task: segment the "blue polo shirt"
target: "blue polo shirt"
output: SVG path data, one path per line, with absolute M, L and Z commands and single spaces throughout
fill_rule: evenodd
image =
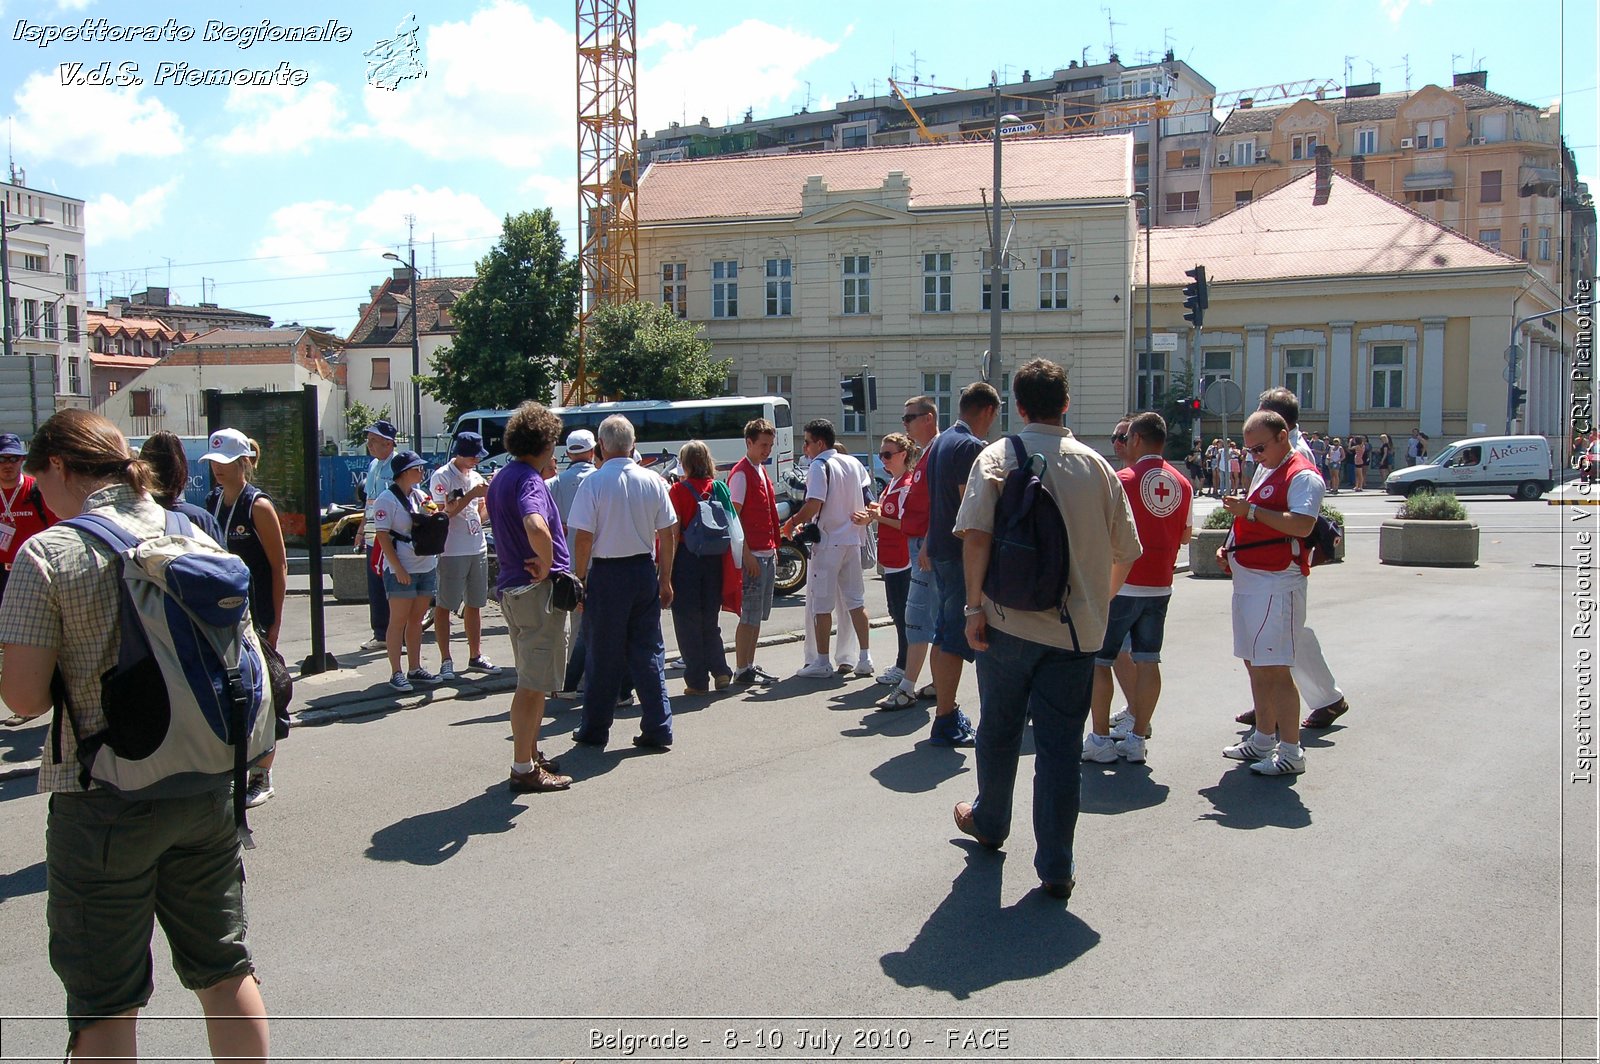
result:
M 929 491 L 929 527 L 925 545 L 930 559 L 937 561 L 959 561 L 962 553 L 961 540 L 952 533 L 961 500 L 961 490 L 966 484 L 973 464 L 986 445 L 985 441 L 975 435 L 963 421 L 959 420 L 933 440 L 928 449 L 926 477 Z

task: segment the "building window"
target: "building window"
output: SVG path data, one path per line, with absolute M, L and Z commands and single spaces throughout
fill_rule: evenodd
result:
M 1528 225 L 1522 225 L 1520 233 L 1520 245 L 1519 258 L 1525 261 L 1529 259 L 1530 243 L 1530 231 Z
M 712 318 L 734 318 L 738 316 L 738 263 L 733 259 L 712 262 Z
M 952 401 L 952 372 L 922 372 L 921 377 L 921 393 L 934 401 L 938 410 L 938 418 L 941 425 L 951 425 Z
M 1172 192 L 1165 195 L 1166 213 L 1194 212 L 1198 210 L 1199 202 L 1199 191 Z
M 1213 381 L 1224 379 L 1232 379 L 1232 363 L 1234 353 L 1232 349 L 1213 349 L 1204 351 L 1202 355 L 1200 392 L 1202 396 Z
M 1233 165 L 1252 165 L 1256 160 L 1256 143 L 1253 138 L 1246 140 L 1233 142 Z
M 1253 199 L 1253 190 L 1246 189 L 1244 190 L 1236 190 L 1234 196 L 1234 206 L 1237 208 L 1251 203 Z
M 866 412 L 857 412 L 844 408 L 841 400 L 841 408 L 840 431 L 844 433 L 866 433 Z
M 147 388 L 134 390 L 130 395 L 130 415 L 134 417 L 151 417 L 152 404 L 152 390 Z
M 863 315 L 871 313 L 870 291 L 870 256 L 862 255 L 845 255 L 843 259 L 843 315 Z
M 1483 115 L 1479 121 L 1479 132 L 1484 139 L 1490 142 L 1498 142 L 1506 140 L 1507 116 L 1503 113 Z
M 729 396 L 735 396 L 739 395 L 739 376 L 737 372 L 729 372 L 725 379 L 723 389 L 723 394 Z
M 1138 359 L 1138 372 L 1136 380 L 1136 397 L 1135 408 L 1139 410 L 1152 410 L 1161 405 L 1165 398 L 1167 387 L 1167 354 L 1163 352 L 1140 352 Z
M 662 303 L 671 309 L 679 319 L 687 319 L 686 282 L 686 263 L 663 263 L 662 268 Z
M 1551 227 L 1541 225 L 1538 229 L 1538 260 L 1547 262 L 1551 257 Z
M 923 311 L 927 313 L 943 313 L 952 311 L 952 253 L 925 253 L 923 257 Z
M 108 397 L 116 395 L 120 387 L 120 382 L 115 379 L 107 380 L 107 389 Z
M 1357 154 L 1367 155 L 1376 153 L 1378 132 L 1376 128 L 1367 128 L 1358 130 L 1356 139 L 1357 145 Z
M 78 308 L 74 305 L 69 304 L 66 308 L 66 317 L 67 329 L 66 340 L 70 343 L 75 343 L 79 341 L 79 319 Z
M 1284 386 L 1299 398 L 1302 409 L 1317 409 L 1314 367 L 1314 350 L 1310 348 L 1290 348 L 1284 350 Z
M 58 340 L 57 323 L 57 308 L 55 302 L 45 303 L 43 308 L 42 325 L 44 338 L 50 340 Z
M 23 309 L 22 334 L 29 337 L 37 338 L 39 334 L 39 303 L 35 300 L 23 300 Z
M 1405 201 L 1409 203 L 1422 203 L 1448 201 L 1455 201 L 1455 190 L 1451 188 L 1432 189 L 1414 190 L 1405 192 Z
M 1307 160 L 1314 159 L 1318 142 L 1317 135 L 1312 134 L 1294 135 L 1291 140 L 1291 160 Z
M 391 390 L 391 360 L 387 357 L 373 357 L 372 362 L 372 370 L 370 386 L 371 390 Z
M 792 374 L 766 374 L 765 379 L 765 394 L 779 396 L 789 399 L 793 397 L 793 379 Z
M 792 312 L 792 261 L 786 257 L 781 259 L 767 259 L 765 263 L 765 312 L 767 316 L 790 316 Z
M 1371 350 L 1371 371 L 1372 385 L 1370 406 L 1374 409 L 1397 409 L 1403 407 L 1404 373 L 1404 355 L 1405 349 L 1403 345 L 1374 345 Z
M 1436 148 L 1441 148 L 1445 147 L 1446 125 L 1446 119 L 1436 119 L 1431 121 L 1420 121 L 1416 125 L 1415 145 L 1417 149 Z
M 1068 309 L 1068 273 L 1069 249 L 1065 247 L 1041 249 L 1040 256 L 1039 291 L 1039 306 L 1041 310 Z
M 82 388 L 80 366 L 80 359 L 75 356 L 70 356 L 66 359 L 67 367 L 67 393 L 75 395 L 82 394 Z
M 44 273 L 47 269 L 47 260 L 45 256 L 24 253 L 22 257 L 22 270 L 37 273 Z
M 1497 228 L 1480 230 L 1479 239 L 1480 243 L 1487 245 L 1497 250 L 1501 250 L 1500 244 L 1501 238 L 1501 230 Z
M 870 143 L 869 139 L 870 135 L 868 123 L 863 122 L 841 126 L 841 146 L 846 149 L 867 147 Z
M 1011 373 L 1002 373 L 998 388 L 1000 400 L 1000 412 L 998 416 L 999 432 L 1007 435 L 1011 430 L 1011 414 L 1010 385 Z
M 982 292 L 981 305 L 983 311 L 991 311 L 992 271 L 985 269 L 982 275 Z M 1001 271 L 1001 299 L 1000 306 L 1002 311 L 1010 309 L 1010 300 L 1009 271 Z
M 1480 179 L 1480 203 L 1498 203 L 1502 201 L 1502 170 L 1486 170 L 1481 172 Z
M 1201 165 L 1201 153 L 1199 148 L 1193 149 L 1176 149 L 1166 153 L 1166 166 L 1168 170 L 1191 169 L 1199 169 Z
M 68 292 L 75 292 L 79 290 L 78 260 L 76 255 L 66 254 L 64 258 L 65 287 Z

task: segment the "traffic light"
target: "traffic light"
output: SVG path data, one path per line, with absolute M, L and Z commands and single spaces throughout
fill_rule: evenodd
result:
M 1197 329 L 1203 326 L 1205 310 L 1208 306 L 1208 287 L 1205 267 L 1197 264 L 1193 269 L 1185 271 L 1185 275 L 1191 278 L 1192 282 L 1183 289 L 1186 312 L 1183 317 Z
M 1513 417 L 1517 416 L 1521 411 L 1524 405 L 1527 393 L 1526 389 L 1518 386 L 1512 385 L 1510 389 L 1511 409 Z
M 1185 406 L 1192 416 L 1198 416 L 1202 409 L 1202 402 L 1200 398 L 1194 397 L 1190 397 L 1183 402 Z
M 839 384 L 842 404 L 845 410 L 852 413 L 864 413 L 867 409 L 867 400 L 865 382 L 862 374 L 840 379 Z

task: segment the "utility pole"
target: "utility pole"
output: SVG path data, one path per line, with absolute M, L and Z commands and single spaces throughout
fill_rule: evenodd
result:
M 990 274 L 990 340 L 988 365 L 984 378 L 998 383 L 1001 379 L 1001 261 L 1002 249 L 1001 245 L 1002 132 L 1003 111 L 1001 105 L 1001 95 L 997 78 L 994 90 L 995 121 L 993 135 L 993 193 L 991 247 L 992 258 Z

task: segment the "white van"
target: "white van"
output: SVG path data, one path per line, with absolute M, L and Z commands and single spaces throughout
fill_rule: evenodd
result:
M 1536 500 L 1554 484 L 1551 450 L 1547 438 L 1540 436 L 1494 436 L 1465 439 L 1451 444 L 1424 464 L 1393 471 L 1384 484 L 1389 495 L 1408 495 L 1420 491 L 1442 490 L 1461 495 L 1507 494 L 1513 498 Z

